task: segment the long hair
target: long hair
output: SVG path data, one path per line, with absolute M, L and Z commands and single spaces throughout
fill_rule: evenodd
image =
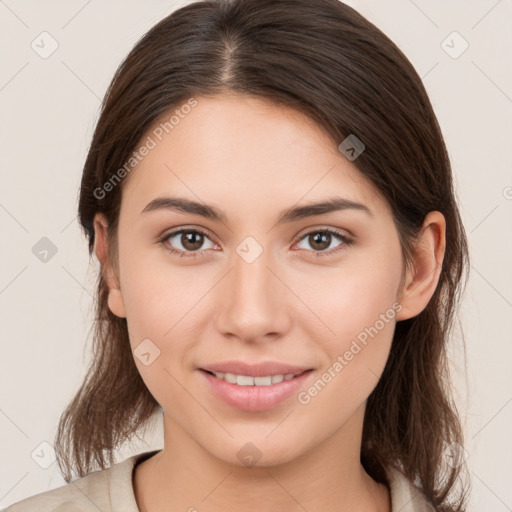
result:
M 90 257 L 94 248 L 93 216 L 101 211 L 108 219 L 109 259 L 115 268 L 117 232 L 122 190 L 120 171 L 158 118 L 197 97 L 231 92 L 251 95 L 304 112 L 338 143 L 354 133 L 367 147 L 353 164 L 373 183 L 391 207 L 405 263 L 411 263 L 412 248 L 427 213 L 437 209 L 446 219 L 446 249 L 437 288 L 425 309 L 415 317 L 397 323 L 389 357 L 381 379 L 367 401 L 360 462 L 376 481 L 385 482 L 387 468 L 399 468 L 410 481 L 418 484 L 435 510 L 464 511 L 465 489 L 457 490 L 464 464 L 450 464 L 445 450 L 463 446 L 461 423 L 451 394 L 446 349 L 469 263 L 467 241 L 456 202 L 450 162 L 437 120 L 423 84 L 410 62 L 389 38 L 353 9 L 336 0 L 213 0 L 191 3 L 167 16 L 144 35 L 119 67 L 107 91 L 84 166 L 79 199 L 79 220 L 88 240 Z M 107 304 L 108 289 L 102 272 L 98 274 L 93 332 L 93 356 L 83 383 L 61 417 L 55 443 L 58 462 L 66 482 L 72 480 L 72 470 L 80 477 L 95 469 L 104 469 L 113 463 L 115 451 L 144 427 L 160 407 L 141 379 L 131 353 L 126 320 L 112 315 Z

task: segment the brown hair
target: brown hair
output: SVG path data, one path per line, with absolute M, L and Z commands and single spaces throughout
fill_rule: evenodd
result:
M 228 92 L 253 95 L 299 110 L 318 123 L 338 144 L 352 133 L 364 142 L 366 149 L 353 164 L 370 180 L 390 204 L 406 264 L 410 263 L 412 246 L 428 211 L 440 211 L 446 219 L 446 249 L 438 285 L 427 307 L 415 317 L 397 323 L 388 363 L 377 386 L 368 399 L 364 423 L 361 460 L 367 472 L 377 481 L 387 483 L 386 468 L 397 467 L 413 482 L 418 483 L 435 510 L 464 511 L 465 489 L 456 490 L 464 464 L 452 467 L 443 460 L 446 446 L 456 442 L 462 446 L 462 430 L 449 386 L 446 345 L 469 262 L 467 242 L 455 198 L 450 163 L 440 129 L 423 84 L 409 61 L 391 40 L 357 12 L 337 0 L 223 0 L 194 2 L 168 15 L 143 36 L 118 69 L 107 92 L 84 167 L 79 200 L 79 218 L 89 242 L 90 257 L 94 247 L 93 216 L 101 211 L 109 222 L 110 261 L 116 267 L 116 235 L 121 199 L 122 183 L 105 193 L 97 193 L 124 165 L 144 135 L 161 116 L 191 98 Z M 70 482 L 72 468 L 81 477 L 96 467 L 103 469 L 114 462 L 113 452 L 140 430 L 160 407 L 142 381 L 131 354 L 126 319 L 114 316 L 107 306 L 108 288 L 101 272 L 97 284 L 92 360 L 83 384 L 61 417 L 55 443 L 59 465 L 66 481 Z

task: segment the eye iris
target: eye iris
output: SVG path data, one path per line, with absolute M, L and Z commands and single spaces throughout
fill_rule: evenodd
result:
M 199 249 L 202 245 L 204 236 L 200 233 L 194 232 L 186 232 L 181 235 L 181 242 L 184 248 L 191 251 Z
M 323 250 L 329 247 L 331 240 L 331 235 L 328 233 L 323 233 L 319 232 L 309 236 L 310 243 L 313 242 L 311 247 L 315 247 L 315 244 L 319 244 L 322 246 L 320 247 L 316 247 L 317 249 L 322 250 Z

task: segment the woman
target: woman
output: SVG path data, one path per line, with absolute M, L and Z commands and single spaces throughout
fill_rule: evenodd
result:
M 58 462 L 68 484 L 16 503 L 7 511 L 66 510 L 128 512 L 248 510 L 465 511 L 465 490 L 456 487 L 464 468 L 461 427 L 451 396 L 446 367 L 446 345 L 468 263 L 467 242 L 454 195 L 450 165 L 439 126 L 421 80 L 406 57 L 380 30 L 338 0 L 235 0 L 196 2 L 178 10 L 157 24 L 140 40 L 118 70 L 107 93 L 84 168 L 78 216 L 102 270 L 98 278 L 94 359 L 81 389 L 62 416 L 56 439 Z M 157 412 L 163 412 L 164 447 L 114 463 L 114 451 L 142 431 Z

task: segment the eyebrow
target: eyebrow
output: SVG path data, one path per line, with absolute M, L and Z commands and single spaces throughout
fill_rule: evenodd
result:
M 287 223 L 314 216 L 342 210 L 354 210 L 363 212 L 373 217 L 373 215 L 370 209 L 364 204 L 340 197 L 332 197 L 321 202 L 308 204 L 301 206 L 289 208 L 281 213 L 278 220 L 277 224 Z M 151 200 L 142 211 L 141 214 L 148 212 L 159 210 L 168 210 L 199 215 L 203 217 L 224 223 L 226 223 L 227 219 L 223 212 L 214 206 L 179 197 L 161 197 Z

